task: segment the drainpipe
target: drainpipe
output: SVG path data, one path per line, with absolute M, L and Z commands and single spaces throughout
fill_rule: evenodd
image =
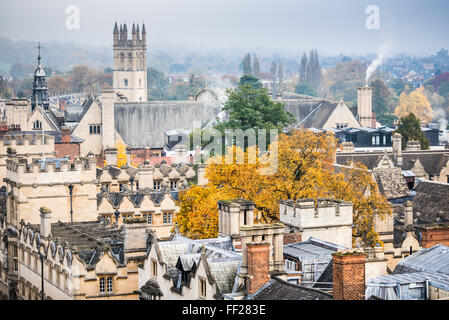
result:
M 71 224 L 73 224 L 73 190 L 74 186 L 73 185 L 69 185 L 68 188 L 69 188 L 70 200 L 70 212 L 71 220 Z

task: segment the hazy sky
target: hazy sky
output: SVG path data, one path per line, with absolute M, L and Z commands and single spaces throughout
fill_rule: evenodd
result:
M 373 52 L 383 43 L 390 42 L 393 53 L 404 52 L 411 54 L 425 54 L 434 53 L 442 47 L 449 48 L 449 0 L 390 0 L 386 1 L 366 0 L 187 0 L 34 0 L 0 0 L 0 35 L 9 37 L 15 40 L 21 39 L 46 42 L 51 40 L 68 41 L 96 45 L 111 45 L 113 25 L 115 21 L 128 23 L 145 21 L 149 35 L 149 40 L 152 47 L 176 46 L 200 49 L 242 48 L 252 50 L 259 48 L 272 50 L 282 49 L 288 52 L 298 52 L 306 49 L 317 48 L 322 54 L 355 54 Z M 380 10 L 380 30 L 369 30 L 364 26 L 368 15 L 364 11 L 368 5 L 377 5 Z M 65 11 L 68 5 L 77 5 L 80 11 L 80 30 L 68 30 L 65 25 L 68 16 Z

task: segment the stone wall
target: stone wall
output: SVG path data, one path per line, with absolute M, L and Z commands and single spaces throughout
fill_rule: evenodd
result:
M 115 103 L 115 127 L 128 146 L 133 148 L 144 147 L 162 147 L 164 144 L 164 132 L 169 130 L 178 129 L 192 130 L 194 121 L 201 121 L 203 126 L 210 120 L 216 117 L 220 110 L 220 106 L 218 102 L 212 103 L 193 101 L 168 101 L 158 102 L 136 103 Z

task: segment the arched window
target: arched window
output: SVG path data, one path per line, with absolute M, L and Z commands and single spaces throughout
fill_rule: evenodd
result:
M 142 79 L 139 79 L 139 88 L 142 88 Z
M 33 129 L 36 130 L 41 130 L 42 128 L 42 122 L 38 120 L 37 120 L 33 122 Z
M 124 53 L 121 53 L 120 56 L 120 61 L 122 65 L 122 67 L 125 61 Z
M 132 70 L 132 55 L 130 52 L 128 55 L 128 60 L 129 70 Z
M 128 87 L 128 81 L 126 78 L 124 81 L 124 86 L 127 87 Z

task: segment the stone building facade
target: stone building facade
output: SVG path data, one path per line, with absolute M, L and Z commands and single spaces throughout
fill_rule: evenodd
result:
M 145 225 L 140 221 L 127 221 L 122 231 L 118 229 L 111 227 L 107 221 L 98 221 L 69 224 L 60 222 L 51 224 L 51 211 L 46 208 L 40 208 L 41 221 L 40 225 L 35 225 L 20 223 L 17 229 L 10 225 L 2 218 L 2 239 L 0 246 L 4 259 L 1 264 L 3 269 L 0 275 L 0 289 L 7 290 L 1 293 L 10 299 L 29 300 L 110 300 L 124 299 L 128 300 L 137 299 L 137 267 L 145 253 L 147 238 Z

